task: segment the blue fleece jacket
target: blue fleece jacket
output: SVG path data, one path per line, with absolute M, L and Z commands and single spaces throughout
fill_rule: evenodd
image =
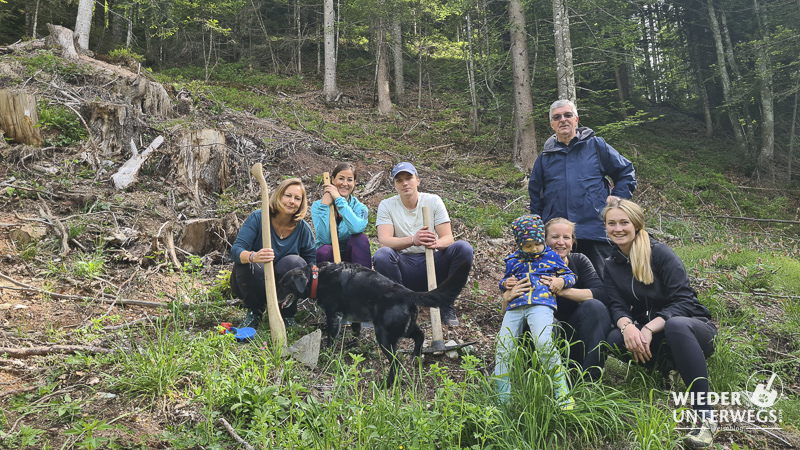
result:
M 346 243 L 353 234 L 363 233 L 368 223 L 368 211 L 367 207 L 351 195 L 349 201 L 340 195 L 334 202 L 334 206 L 341 216 L 342 220 L 337 225 L 338 238 L 340 243 Z M 322 204 L 321 200 L 317 200 L 312 204 L 311 211 L 312 219 L 316 236 L 316 248 L 326 245 L 332 244 L 329 220 L 329 206 Z

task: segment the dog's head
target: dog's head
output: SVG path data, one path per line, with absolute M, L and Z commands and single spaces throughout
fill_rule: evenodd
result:
M 289 270 L 283 275 L 277 284 L 277 295 L 279 303 L 283 309 L 289 306 L 296 300 L 310 297 L 310 283 L 312 276 L 313 264 L 308 264 L 306 266 Z

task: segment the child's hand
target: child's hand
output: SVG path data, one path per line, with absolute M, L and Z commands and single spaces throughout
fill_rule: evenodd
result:
M 560 277 L 548 276 L 542 276 L 541 278 L 542 284 L 548 286 L 550 290 L 554 294 L 558 294 L 564 287 L 565 283 L 564 279 Z
M 507 291 L 512 289 L 519 281 L 518 279 L 514 277 L 510 277 L 503 282 L 504 286 Z

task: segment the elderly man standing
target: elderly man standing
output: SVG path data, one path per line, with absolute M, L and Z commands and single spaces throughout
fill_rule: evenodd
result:
M 630 199 L 637 184 L 632 163 L 587 127 L 578 127 L 579 118 L 575 104 L 568 100 L 558 100 L 550 106 L 550 125 L 556 133 L 546 141 L 543 151 L 536 160 L 529 180 L 530 212 L 541 216 L 545 223 L 553 218 L 562 217 L 574 222 L 577 241 L 576 252 L 582 253 L 590 259 L 598 274 L 603 274 L 604 260 L 612 252 L 600 214 L 607 203 L 616 198 Z

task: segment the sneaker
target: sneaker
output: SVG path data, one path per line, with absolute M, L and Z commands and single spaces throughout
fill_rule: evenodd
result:
M 461 325 L 455 313 L 454 308 L 450 307 L 440 308 L 441 319 L 442 323 L 449 326 L 456 326 Z
M 711 446 L 713 442 L 713 439 L 718 430 L 718 425 L 716 422 L 709 420 L 705 420 L 700 424 L 695 424 L 700 426 L 691 430 L 683 439 L 683 442 L 686 447 L 694 449 L 705 448 Z
M 239 328 L 245 328 L 249 327 L 252 328 L 257 329 L 260 324 L 262 315 L 264 313 L 260 313 L 254 310 L 250 309 L 241 323 Z
M 298 328 L 299 326 L 296 321 L 294 317 L 287 317 L 283 319 L 285 326 L 286 329 Z

